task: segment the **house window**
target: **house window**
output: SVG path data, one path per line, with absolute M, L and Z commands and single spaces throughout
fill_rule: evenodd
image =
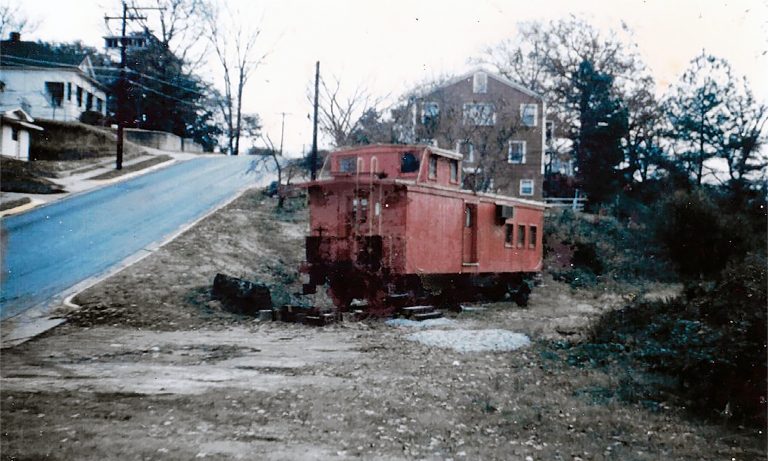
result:
M 525 225 L 521 224 L 517 226 L 517 246 L 520 247 L 524 247 L 525 243 L 525 233 L 526 235 L 525 228 L 526 230 Z
M 532 127 L 537 126 L 537 112 L 538 106 L 535 104 L 521 104 L 520 109 L 520 115 L 523 126 Z
M 439 117 L 439 104 L 436 102 L 425 102 L 422 109 L 422 124 L 427 125 L 434 125 L 437 121 Z
M 428 174 L 430 179 L 436 179 L 437 177 L 437 173 L 438 161 L 437 156 L 433 155 L 432 154 L 429 158 L 429 170 Z
M 474 147 L 473 143 L 467 140 L 457 142 L 456 150 L 463 155 L 464 160 L 468 162 L 474 162 Z
M 68 82 L 67 85 L 67 101 L 71 101 L 72 97 L 72 86 L 71 82 Z
M 96 110 L 100 113 L 102 112 L 103 106 L 103 102 L 101 98 L 97 98 L 96 101 Z
M 514 232 L 514 225 L 512 224 L 506 224 L 505 227 L 505 246 L 509 246 L 510 248 L 513 244 Z
M 93 94 L 89 92 L 88 94 L 87 92 L 86 103 L 86 111 L 88 111 L 92 110 L 93 104 Z
M 53 107 L 61 107 L 63 102 L 64 94 L 64 82 L 45 82 L 45 87 L 48 100 L 49 104 Z
M 495 108 L 493 104 L 489 103 L 467 103 L 463 105 L 463 122 L 465 125 L 486 126 L 494 126 L 496 119 Z
M 357 157 L 343 157 L 339 159 L 339 172 L 344 173 L 353 173 L 356 171 L 357 161 Z
M 401 173 L 408 173 L 415 172 L 419 170 L 419 160 L 416 155 L 411 152 L 405 152 L 401 158 Z
M 458 183 L 459 181 L 458 168 L 458 160 L 450 160 L 450 181 L 454 183 Z
M 14 141 L 18 141 L 19 137 L 19 128 L 15 126 L 13 126 L 12 129 L 12 140 Z
M 520 185 L 519 192 L 521 196 L 530 196 L 534 195 L 534 183 L 532 179 L 520 179 Z
M 509 141 L 508 152 L 508 163 L 519 164 L 524 164 L 526 161 L 526 141 Z
M 476 72 L 473 76 L 473 93 L 478 94 L 483 94 L 487 93 L 487 87 L 488 77 L 485 72 Z
M 537 239 L 537 227 L 535 226 L 529 226 L 529 248 L 534 248 L 536 247 Z
M 76 98 L 78 107 L 81 107 L 82 105 L 83 93 L 83 88 L 82 88 L 79 86 L 77 86 L 76 93 Z

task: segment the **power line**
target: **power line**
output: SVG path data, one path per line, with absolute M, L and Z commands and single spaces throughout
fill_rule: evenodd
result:
M 172 83 L 158 78 L 153 77 L 149 75 L 138 72 L 130 72 L 142 77 L 161 82 L 165 85 L 184 90 L 190 93 L 193 93 L 199 96 L 204 97 L 209 97 L 209 94 L 198 91 L 191 88 Z M 96 73 L 101 76 L 106 76 L 107 74 L 100 72 Z M 136 82 L 138 81 L 132 78 L 131 82 Z M 119 70 L 118 68 L 113 70 Z
M 207 94 L 199 91 L 199 90 L 173 83 L 169 81 L 143 73 L 134 69 L 126 68 L 126 71 L 140 76 L 146 78 L 160 82 L 167 85 L 171 86 L 204 96 L 208 96 Z M 92 68 L 97 69 L 114 70 L 119 71 L 119 69 L 110 67 L 98 66 L 100 67 L 94 67 Z
M 145 90 L 155 93 L 164 97 L 170 99 L 177 101 L 181 103 L 200 108 L 206 107 L 200 104 L 187 101 L 177 98 L 142 84 L 133 80 L 129 80 L 132 84 Z

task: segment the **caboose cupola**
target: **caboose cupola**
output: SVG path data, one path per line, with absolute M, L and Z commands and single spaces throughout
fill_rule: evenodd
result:
M 353 148 L 334 152 L 327 160 L 324 169 L 332 178 L 355 177 L 373 177 L 379 179 L 393 179 L 414 181 L 420 183 L 428 183 L 459 189 L 461 182 L 461 154 L 430 146 L 410 145 L 378 145 Z

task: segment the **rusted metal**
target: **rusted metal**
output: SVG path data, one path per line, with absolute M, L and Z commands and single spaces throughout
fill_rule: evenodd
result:
M 525 276 L 541 271 L 544 203 L 490 194 L 461 190 L 461 154 L 428 146 L 400 145 L 376 145 L 332 152 L 323 167 L 329 176 L 306 184 L 310 211 L 310 234 L 306 240 L 306 262 L 301 269 L 310 276 L 304 292 L 312 292 L 317 285 L 328 284 L 330 294 L 339 308 L 346 310 L 353 299 L 367 299 L 369 312 L 392 310 L 392 300 L 412 302 L 426 299 L 439 304 L 456 304 L 461 300 L 522 294 Z

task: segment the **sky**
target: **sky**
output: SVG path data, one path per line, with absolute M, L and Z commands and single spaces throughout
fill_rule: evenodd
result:
M 265 131 L 277 144 L 285 112 L 285 152 L 296 156 L 310 148 L 312 139 L 311 106 L 305 94 L 313 82 L 315 62 L 320 61 L 321 75 L 338 77 L 345 88 L 365 87 L 373 95 L 394 99 L 421 82 L 443 75 L 460 74 L 472 68 L 469 59 L 478 56 L 485 48 L 514 35 L 520 21 L 542 20 L 546 21 L 576 15 L 605 31 L 618 30 L 624 21 L 631 29 L 640 54 L 656 79 L 658 95 L 678 79 L 694 56 L 704 50 L 729 61 L 737 75 L 746 75 L 757 98 L 768 102 L 768 0 L 551 0 L 535 2 L 514 0 L 302 0 L 223 1 L 243 23 L 261 30 L 256 52 L 268 55 L 249 80 L 244 99 L 244 111 L 261 115 Z M 115 0 L 10 0 L 11 5 L 18 5 L 23 13 L 39 24 L 34 31 L 23 36 L 27 40 L 66 41 L 80 40 L 91 46 L 102 47 L 105 33 L 104 14 L 115 15 L 120 11 L 120 2 Z M 212 55 L 203 72 L 207 79 L 219 81 Z M 155 0 L 144 0 L 150 6 Z

